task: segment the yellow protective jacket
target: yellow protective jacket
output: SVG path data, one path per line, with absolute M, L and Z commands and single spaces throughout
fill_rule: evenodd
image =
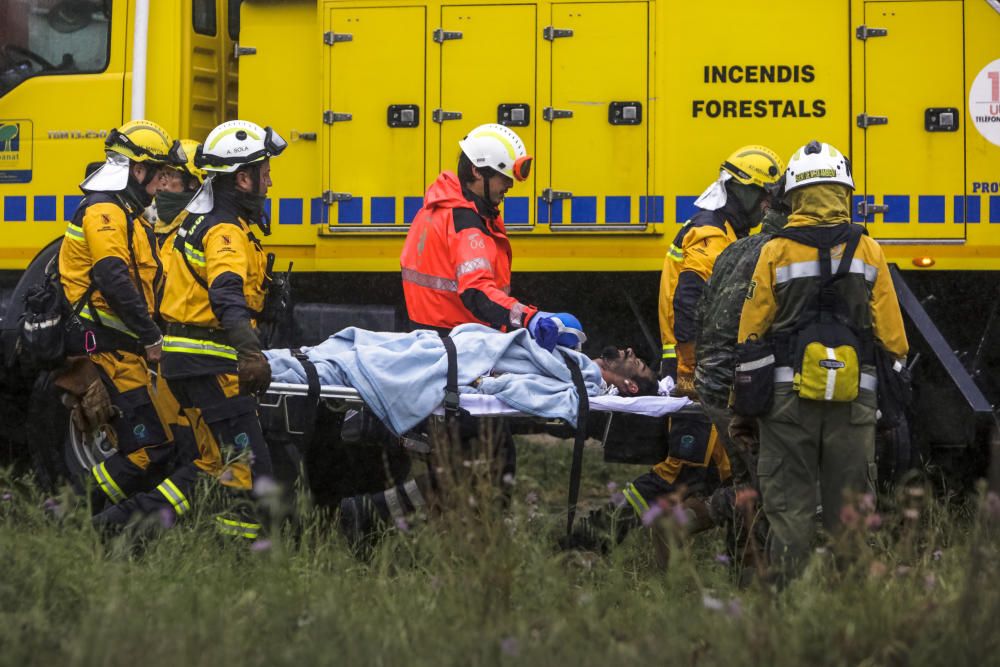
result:
M 815 303 L 821 282 L 818 249 L 777 235 L 764 245 L 756 265 L 742 311 L 738 339 L 742 342 L 753 336 L 760 338 L 795 331 L 804 311 Z M 871 331 L 876 342 L 897 358 L 905 358 L 908 348 L 902 317 L 885 258 L 879 244 L 868 236 L 862 236 L 854 255 L 846 280 L 839 281 L 837 288 L 846 306 L 852 327 L 860 331 Z M 848 197 L 842 185 L 817 185 L 794 191 L 790 196 L 792 208 L 787 228 L 806 227 L 828 227 L 851 224 L 848 208 Z M 831 249 L 831 265 L 835 272 L 844 249 L 844 243 Z M 865 363 L 861 372 L 871 374 L 875 370 Z
M 252 325 L 263 308 L 269 278 L 266 274 L 266 257 L 260 243 L 251 231 L 247 221 L 231 210 L 218 206 L 210 214 L 189 215 L 175 235 L 166 262 L 166 278 L 160 313 L 168 328 L 164 339 L 164 372 L 168 378 L 236 372 L 236 350 L 229 342 L 226 331 L 248 322 Z
M 722 251 L 737 239 L 737 234 L 722 209 L 716 211 L 700 210 L 678 232 L 664 260 L 659 291 L 659 321 L 662 347 L 662 357 L 668 364 L 676 365 L 676 343 L 694 342 L 697 333 L 696 318 L 696 308 L 706 283 L 712 273 L 715 261 Z
M 85 196 L 66 229 L 59 255 L 60 278 L 67 301 L 75 305 L 85 294 L 93 280 L 95 288 L 79 316 L 99 333 L 105 332 L 111 348 L 133 349 L 159 341 L 160 331 L 154 322 L 157 305 L 156 295 L 162 276 L 162 269 L 152 229 L 137 207 L 116 193 L 92 192 Z

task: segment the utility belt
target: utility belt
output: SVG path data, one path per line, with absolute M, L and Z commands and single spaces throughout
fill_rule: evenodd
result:
M 67 351 L 71 354 L 89 354 L 114 351 L 122 351 L 141 355 L 144 350 L 136 335 L 116 316 L 111 312 L 86 304 L 80 310 L 78 316 L 69 323 L 67 330 Z
M 163 347 L 164 353 L 194 354 L 236 361 L 237 357 L 237 350 L 230 345 L 226 332 L 221 329 L 172 322 L 167 324 Z
M 751 340 L 737 345 L 737 361 L 733 391 L 733 409 L 739 414 L 751 417 L 765 416 L 770 410 L 773 400 L 774 385 L 778 383 L 791 384 L 794 391 L 803 399 L 830 402 L 850 402 L 856 399 L 860 390 L 877 391 L 876 375 L 862 371 L 863 367 L 874 367 L 873 338 L 870 332 L 858 336 L 846 325 L 821 322 L 805 327 L 791 335 L 781 334 L 761 340 Z

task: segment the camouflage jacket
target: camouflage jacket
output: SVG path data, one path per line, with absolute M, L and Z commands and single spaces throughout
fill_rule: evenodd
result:
M 723 251 L 716 260 L 713 272 L 700 299 L 697 310 L 697 324 L 695 386 L 701 400 L 716 407 L 725 407 L 729 401 L 736 361 L 735 353 L 741 313 L 746 297 L 748 284 L 752 276 L 762 248 L 775 232 L 783 227 L 787 219 L 785 215 L 776 211 L 768 211 L 760 233 L 737 240 Z

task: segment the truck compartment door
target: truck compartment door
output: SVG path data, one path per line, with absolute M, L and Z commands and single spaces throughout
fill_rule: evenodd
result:
M 522 139 L 529 155 L 535 155 L 535 128 L 540 120 L 536 103 L 536 9 L 534 5 L 442 6 L 440 32 L 434 35 L 441 51 L 441 89 L 439 109 L 440 169 L 455 170 L 459 153 L 458 141 L 473 128 L 481 124 L 498 122 L 512 127 Z M 525 182 L 516 184 L 507 194 L 503 207 L 505 223 L 509 229 L 529 228 L 534 218 L 535 172 Z M 460 113 L 462 118 L 444 116 L 445 112 Z
M 871 235 L 879 239 L 964 240 L 965 236 L 964 122 L 965 118 L 962 3 L 945 1 L 865 2 L 864 25 L 856 29 L 856 39 L 864 39 L 864 105 L 854 122 L 863 129 L 865 165 L 863 183 L 858 183 L 854 204 L 856 221 L 866 220 Z
M 328 209 L 330 231 L 402 231 L 421 206 L 426 181 L 424 171 L 424 124 L 429 121 L 425 112 L 425 9 L 421 7 L 330 9 L 324 35 L 328 62 L 325 104 L 322 114 L 327 167 L 323 200 Z
M 544 189 L 539 200 L 538 222 L 550 224 L 551 231 L 642 231 L 646 226 L 641 210 L 647 191 L 648 129 L 648 4 L 644 2 L 552 4 L 551 22 L 544 34 L 551 61 L 551 95 L 542 114 L 550 129 L 551 158 L 548 173 L 538 175 Z

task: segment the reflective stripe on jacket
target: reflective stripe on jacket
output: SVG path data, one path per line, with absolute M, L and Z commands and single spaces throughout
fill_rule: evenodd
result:
M 679 342 L 694 342 L 697 333 L 696 314 L 697 305 L 707 280 L 711 276 L 716 258 L 738 237 L 722 210 L 715 211 L 699 210 L 679 231 L 666 255 L 661 275 L 659 298 L 659 320 L 663 359 L 676 359 L 675 345 Z

